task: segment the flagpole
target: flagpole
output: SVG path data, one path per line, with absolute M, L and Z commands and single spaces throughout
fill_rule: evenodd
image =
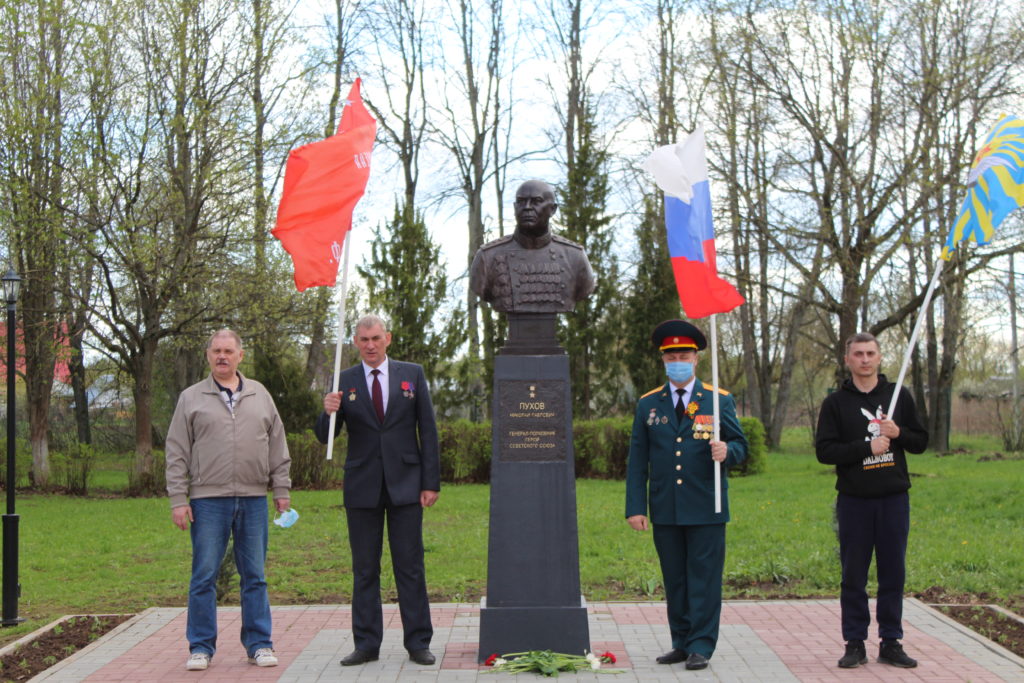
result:
M 332 393 L 337 393 L 339 388 L 344 330 L 346 319 L 346 306 L 348 290 L 348 277 L 349 255 L 351 240 L 351 229 L 345 234 L 342 277 L 341 284 L 341 294 L 338 309 L 338 327 L 336 337 L 336 346 L 332 387 Z M 332 456 L 337 415 L 337 411 L 330 413 L 326 459 L 332 461 Z
M 716 314 L 711 314 L 710 319 L 712 358 L 713 413 L 714 440 L 719 442 L 720 438 L 719 403 L 718 367 Z M 719 514 L 722 510 L 721 481 L 721 464 L 713 460 L 715 500 L 715 513 Z
M 904 356 L 903 362 L 886 415 L 887 419 L 892 419 L 897 402 L 909 364 L 912 352 L 915 347 L 920 334 L 920 329 L 932 297 L 941 276 L 943 268 L 943 258 L 937 261 L 934 273 L 924 298 Z

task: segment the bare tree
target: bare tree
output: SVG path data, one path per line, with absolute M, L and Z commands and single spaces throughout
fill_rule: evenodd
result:
M 439 97 L 439 120 L 435 128 L 437 140 L 450 154 L 458 169 L 458 187 L 466 203 L 468 212 L 467 223 L 469 235 L 467 270 L 476 252 L 484 242 L 484 198 L 487 182 L 492 178 L 495 161 L 488 157 L 494 149 L 493 140 L 500 125 L 498 102 L 503 26 L 503 0 L 486 0 L 478 6 L 470 0 L 449 0 L 447 6 L 454 27 L 458 59 L 454 64 L 449 60 L 451 79 L 446 79 Z M 480 306 L 477 296 L 467 287 L 468 358 L 470 367 L 469 388 L 470 415 L 475 420 L 485 415 L 486 373 L 481 363 L 481 339 Z M 452 59 L 456 53 L 447 49 L 445 58 Z M 478 15 L 486 13 L 486 19 L 481 20 Z M 484 39 L 478 38 L 482 26 Z M 484 352 L 493 356 L 493 348 Z
M 41 0 L 35 3 L 6 3 L 0 11 L 0 112 L 4 142 L 0 154 L 4 193 L 0 219 L 12 246 L 8 258 L 23 279 L 18 305 L 24 344 L 25 378 L 32 457 L 31 480 L 42 487 L 48 483 L 50 470 L 48 433 L 50 398 L 54 374 L 55 350 L 62 337 L 62 317 L 57 309 L 61 247 L 67 231 L 63 212 L 67 159 L 65 132 L 71 106 L 68 94 L 73 78 L 70 56 L 81 33 L 73 9 L 60 0 Z
M 224 313 L 210 293 L 227 290 L 230 280 L 228 263 L 230 227 L 241 212 L 243 149 L 233 124 L 242 119 L 241 75 L 232 59 L 230 22 L 234 15 L 230 3 L 200 3 L 189 0 L 160 0 L 133 5 L 131 15 L 130 53 L 119 55 L 118 66 L 126 70 L 137 69 L 116 93 L 117 103 L 132 115 L 97 120 L 95 136 L 102 148 L 108 217 L 94 225 L 95 239 L 84 245 L 95 260 L 100 274 L 102 297 L 92 304 L 89 328 L 96 341 L 133 378 L 136 453 L 133 486 L 141 491 L 153 487 L 152 426 L 153 384 L 156 355 L 160 341 L 185 333 L 197 334 L 200 323 L 221 319 Z

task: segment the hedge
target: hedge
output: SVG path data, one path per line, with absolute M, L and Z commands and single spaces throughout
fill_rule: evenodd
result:
M 620 480 L 625 478 L 632 424 L 632 418 L 623 416 L 573 422 L 576 477 Z M 492 437 L 490 422 L 477 423 L 462 419 L 438 422 L 442 481 L 452 483 L 485 483 L 489 481 Z M 334 446 L 334 460 L 327 462 L 324 457 L 324 446 L 317 442 L 311 431 L 287 435 L 292 461 L 291 476 L 295 488 L 320 488 L 336 486 L 342 478 L 347 436 L 343 429 Z M 740 422 L 750 444 L 747 461 L 729 471 L 735 476 L 754 475 L 765 471 L 768 462 L 763 424 L 756 417 L 741 417 Z

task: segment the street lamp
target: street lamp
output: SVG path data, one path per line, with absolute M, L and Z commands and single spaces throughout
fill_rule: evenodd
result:
M 20 587 L 18 580 L 18 532 L 19 516 L 15 514 L 16 448 L 15 402 L 16 398 L 15 366 L 16 346 L 16 306 L 21 280 L 12 267 L 1 279 L 7 306 L 7 473 L 6 479 L 7 501 L 7 513 L 2 518 L 2 529 L 3 533 L 2 556 L 3 575 L 2 580 L 2 626 L 13 626 L 25 620 L 17 616 Z

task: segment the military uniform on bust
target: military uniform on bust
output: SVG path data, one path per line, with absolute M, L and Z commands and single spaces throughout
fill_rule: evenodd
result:
M 594 289 L 594 277 L 583 248 L 575 242 L 550 233 L 534 238 L 517 233 L 495 240 L 483 246 L 476 254 L 471 270 L 471 279 L 478 294 L 498 311 L 525 313 L 549 313 L 572 312 L 577 301 L 587 297 Z

